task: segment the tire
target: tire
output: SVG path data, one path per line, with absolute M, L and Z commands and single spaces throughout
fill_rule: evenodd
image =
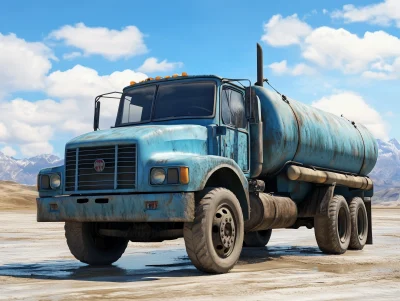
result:
M 317 216 L 314 220 L 314 226 L 316 241 L 321 251 L 327 254 L 341 254 L 345 253 L 349 246 L 351 233 L 351 221 L 349 208 L 346 201 L 342 195 L 334 195 L 332 199 L 329 201 L 328 208 L 328 216 Z
M 68 246 L 71 252 L 77 260 L 90 265 L 110 265 L 119 259 L 124 252 L 128 244 L 128 240 L 123 238 L 101 236 L 96 233 L 96 223 L 66 222 L 65 225 L 65 234 Z
M 196 268 L 201 271 L 215 274 L 226 273 L 234 267 L 238 260 L 242 249 L 244 232 L 244 223 L 242 211 L 238 200 L 232 192 L 224 188 L 212 188 L 196 203 L 195 218 L 193 223 L 185 223 L 184 228 L 184 238 L 187 253 L 191 261 Z
M 270 239 L 272 233 L 272 229 L 268 229 L 268 230 L 257 231 L 245 233 L 244 238 L 244 242 L 243 246 L 246 247 L 265 247 L 268 243 Z
M 356 197 L 351 200 L 349 205 L 351 220 L 351 236 L 350 240 L 349 249 L 356 250 L 362 250 L 366 243 L 368 234 L 368 218 L 366 209 L 365 205 L 363 201 L 360 197 Z

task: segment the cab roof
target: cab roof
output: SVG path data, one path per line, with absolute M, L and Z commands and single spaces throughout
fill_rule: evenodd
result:
M 170 77 L 164 77 L 148 78 L 142 81 L 137 83 L 133 81 L 132 81 L 130 85 L 125 87 L 123 90 L 124 91 L 127 89 L 139 86 L 143 86 L 148 84 L 152 84 L 162 82 L 174 81 L 191 79 L 204 78 L 209 78 L 213 79 L 222 80 L 223 78 L 216 75 L 190 75 L 192 76 L 187 75 L 183 75 L 184 73 L 182 75 L 178 75 L 176 74 Z

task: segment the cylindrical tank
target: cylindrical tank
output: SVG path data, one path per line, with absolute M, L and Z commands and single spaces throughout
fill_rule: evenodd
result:
M 262 87 L 254 86 L 256 93 L 260 100 L 263 125 L 263 160 L 262 175 L 270 175 L 280 170 L 287 161 L 293 161 L 308 165 L 363 175 L 367 175 L 374 168 L 378 155 L 378 147 L 375 139 L 369 131 L 361 124 L 354 124 L 346 119 L 304 104 L 288 98 L 286 101 L 278 94 Z

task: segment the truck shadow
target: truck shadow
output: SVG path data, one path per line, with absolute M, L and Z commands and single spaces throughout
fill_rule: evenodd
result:
M 75 260 L 50 260 L 34 263 L 25 263 L 5 264 L 0 267 L 0 276 L 5 276 L 19 278 L 92 281 L 119 282 L 127 282 L 150 281 L 158 280 L 162 277 L 189 277 L 196 276 L 207 277 L 208 275 L 197 270 L 191 263 L 183 249 L 168 250 L 169 254 L 165 255 L 162 250 L 148 253 L 143 256 L 132 254 L 128 254 L 120 259 L 115 265 L 95 267 L 85 265 Z M 243 248 L 237 267 L 252 264 L 266 263 L 271 260 L 285 256 L 319 256 L 323 255 L 318 248 L 312 247 L 281 247 L 273 246 L 275 247 L 253 248 Z M 262 266 L 268 269 L 268 264 Z M 165 258 L 165 263 L 161 260 Z M 236 272 L 240 272 L 239 268 Z

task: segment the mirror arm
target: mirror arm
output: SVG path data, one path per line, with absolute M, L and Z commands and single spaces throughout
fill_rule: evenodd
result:
M 97 99 L 96 98 L 95 104 L 94 121 L 94 126 L 93 124 L 94 131 L 97 131 L 99 128 L 99 124 L 100 112 L 101 102 Z

